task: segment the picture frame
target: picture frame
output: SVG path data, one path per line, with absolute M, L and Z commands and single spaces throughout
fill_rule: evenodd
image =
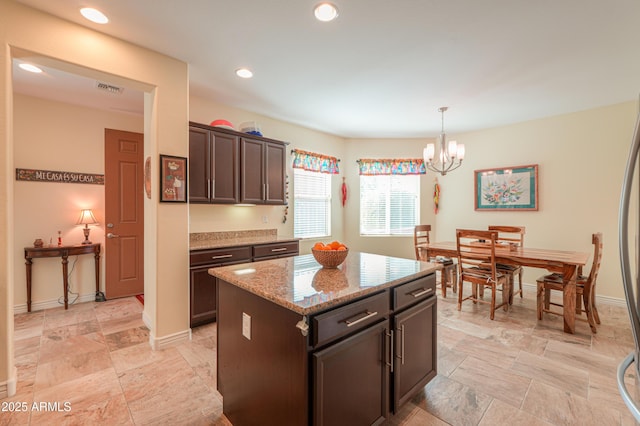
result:
M 474 170 L 474 210 L 479 211 L 535 211 L 539 210 L 538 195 L 538 164 L 520 166 L 478 170 Z
M 188 176 L 187 169 L 187 158 L 174 156 L 164 155 L 160 154 L 160 202 L 170 202 L 187 203 L 187 180 Z

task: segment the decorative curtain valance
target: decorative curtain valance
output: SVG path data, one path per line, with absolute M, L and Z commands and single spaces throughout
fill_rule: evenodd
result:
M 406 175 L 425 174 L 426 171 L 423 159 L 359 159 L 357 161 L 360 175 Z
M 291 152 L 293 159 L 292 167 L 317 172 L 333 174 L 339 174 L 339 167 L 338 163 L 340 160 L 335 157 L 323 155 L 321 154 L 294 149 Z

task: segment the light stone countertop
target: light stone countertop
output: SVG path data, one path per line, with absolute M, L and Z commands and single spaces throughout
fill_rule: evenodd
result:
M 313 314 L 324 310 L 401 283 L 424 276 L 443 268 L 438 264 L 367 253 L 350 252 L 345 262 L 336 269 L 326 269 L 317 263 L 312 254 L 213 268 L 207 270 L 210 274 L 261 297 L 302 315 Z
M 236 237 L 220 239 L 214 239 L 192 240 L 190 242 L 190 250 L 199 250 L 219 248 L 223 248 L 252 245 L 274 243 L 293 242 L 301 240 L 299 238 L 279 236 L 263 235 L 265 236 L 254 236 Z

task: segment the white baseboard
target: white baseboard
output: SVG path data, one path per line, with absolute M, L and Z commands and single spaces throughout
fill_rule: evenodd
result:
M 189 329 L 159 338 L 156 338 L 154 334 L 150 332 L 149 339 L 150 345 L 153 350 L 158 350 L 162 349 L 187 341 L 191 340 L 192 336 L 190 327 Z
M 14 366 L 12 373 L 8 380 L 0 383 L 0 400 L 10 397 L 15 396 L 17 389 L 17 367 Z
M 51 299 L 51 300 L 32 302 L 31 308 L 32 312 L 37 311 L 56 308 L 57 307 L 64 306 L 64 302 L 60 303 L 59 304 L 58 299 Z M 95 301 L 95 292 L 93 292 L 88 294 L 80 295 L 78 297 L 74 302 L 74 304 Z M 14 305 L 14 314 L 19 313 L 27 313 L 27 303 L 22 304 Z M 73 305 L 70 302 L 69 305 Z

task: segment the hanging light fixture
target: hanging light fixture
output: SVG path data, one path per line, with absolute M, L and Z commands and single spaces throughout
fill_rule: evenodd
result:
M 449 107 L 441 107 L 437 110 L 442 113 L 442 129 L 438 138 L 439 152 L 436 160 L 434 162 L 435 154 L 435 144 L 431 143 L 426 146 L 423 151 L 425 166 L 430 170 L 439 173 L 444 176 L 450 171 L 457 169 L 462 163 L 465 153 L 465 148 L 463 144 L 457 144 L 456 141 L 450 141 L 447 143 L 444 131 L 444 113 Z

